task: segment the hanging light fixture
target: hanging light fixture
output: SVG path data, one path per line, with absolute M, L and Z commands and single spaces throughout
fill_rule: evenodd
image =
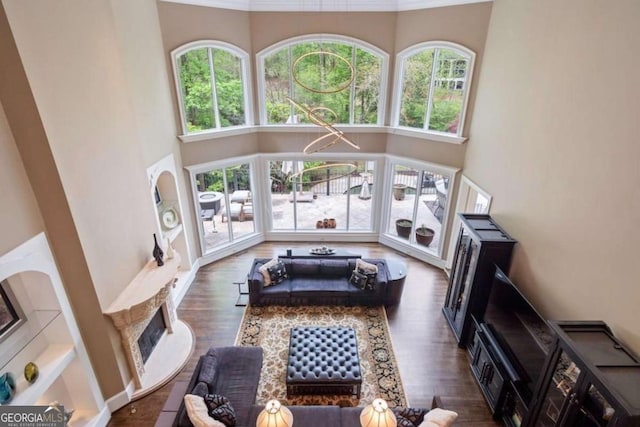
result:
M 260 413 L 256 421 L 256 427 L 293 427 L 293 416 L 290 410 L 284 406 L 277 400 L 274 399 L 267 402 L 264 409 Z
M 342 131 L 337 129 L 331 124 L 314 112 L 314 110 L 327 110 L 336 114 L 332 110 L 325 107 L 318 107 L 311 109 L 303 104 L 299 103 L 291 98 L 287 97 L 290 103 L 305 113 L 308 119 L 313 123 L 324 128 L 328 133 L 317 138 L 307 145 L 303 150 L 304 154 L 309 154 L 321 151 L 341 141 L 345 142 L 354 148 L 359 150 L 360 148 L 357 144 L 349 140 Z M 332 141 L 313 150 L 312 149 L 314 146 L 323 140 L 332 136 L 336 137 Z
M 360 416 L 360 423 L 362 427 L 396 427 L 397 423 L 396 418 L 392 411 L 388 407 L 387 403 L 384 399 L 377 398 L 372 403 L 372 404 L 364 408 Z

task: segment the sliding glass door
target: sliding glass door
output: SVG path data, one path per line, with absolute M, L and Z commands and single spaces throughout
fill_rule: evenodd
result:
M 195 182 L 199 215 L 201 223 L 200 234 L 204 254 L 209 253 L 220 247 L 249 235 L 255 233 L 254 212 L 254 195 L 252 191 L 251 175 L 251 162 L 234 164 L 210 169 L 195 174 Z
M 310 231 L 327 232 L 372 231 L 373 208 L 375 187 L 375 161 L 351 160 L 327 160 L 306 161 L 294 159 L 290 160 L 268 160 L 270 187 L 272 231 Z

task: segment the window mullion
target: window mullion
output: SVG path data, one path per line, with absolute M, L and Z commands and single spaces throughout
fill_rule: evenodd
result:
M 356 71 L 357 61 L 357 57 L 356 53 L 357 49 L 356 46 L 352 46 L 352 61 L 353 73 L 354 73 L 352 81 L 350 85 L 350 99 L 349 124 L 355 124 L 355 94 L 356 78 L 357 74 Z
M 289 89 L 289 93 L 291 98 L 295 100 L 293 72 L 292 68 L 293 62 L 293 58 L 292 45 L 288 45 L 288 55 Z M 293 105 L 289 102 L 289 108 L 290 112 L 289 116 L 293 125 L 295 122 L 295 109 Z
M 210 70 L 211 80 L 211 85 L 212 97 L 213 109 L 215 124 L 215 128 L 221 128 L 218 107 L 217 92 L 214 66 L 213 61 L 213 49 L 209 48 L 208 51 L 208 57 Z
M 435 85 L 436 77 L 436 72 L 438 68 L 438 65 L 440 49 L 435 49 L 433 62 L 432 66 L 431 77 L 429 92 L 427 99 L 427 106 L 425 118 L 425 122 L 423 128 L 428 130 L 429 126 L 432 109 L 433 103 L 433 97 Z

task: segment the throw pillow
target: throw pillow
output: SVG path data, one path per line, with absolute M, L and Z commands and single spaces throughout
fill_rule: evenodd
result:
M 278 263 L 278 258 L 274 258 L 269 261 L 261 266 L 258 270 L 262 275 L 263 276 L 264 286 L 266 287 L 271 285 L 271 278 L 268 269 Z
M 422 422 L 424 417 L 428 410 L 423 408 L 393 408 L 392 410 L 396 416 L 398 422 L 398 426 L 416 427 Z
M 417 427 L 439 427 L 439 425 L 432 422 L 432 421 L 425 420 Z
M 236 424 L 236 416 L 235 411 L 226 397 L 214 394 L 208 394 L 203 398 L 208 409 L 209 416 L 223 423 L 227 427 L 234 427 Z
M 448 427 L 452 425 L 459 415 L 456 412 L 439 408 L 434 408 L 427 413 L 424 418 L 425 421 L 429 421 L 435 424 L 440 427 Z
M 367 276 L 354 270 L 350 278 L 350 283 L 356 287 L 360 289 L 365 289 L 367 285 Z
M 374 264 L 368 263 L 360 259 L 356 259 L 356 271 L 367 276 L 367 280 L 365 290 L 374 290 L 376 282 L 378 270 L 377 266 Z
M 268 272 L 270 276 L 271 284 L 278 284 L 283 282 L 288 276 L 285 265 L 282 261 L 278 261 L 276 264 L 268 268 Z
M 184 395 L 185 409 L 190 420 L 195 427 L 225 427 L 225 425 L 209 416 L 207 407 L 203 397 L 189 394 Z
M 366 262 L 361 259 L 357 259 L 356 262 L 356 270 L 365 274 L 369 274 L 378 273 L 378 269 L 376 265 Z

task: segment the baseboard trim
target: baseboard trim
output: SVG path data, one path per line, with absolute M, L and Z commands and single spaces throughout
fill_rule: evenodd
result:
M 107 426 L 108 423 L 111 418 L 111 412 L 107 405 L 100 411 L 100 413 L 93 419 L 94 423 L 91 425 L 100 426 Z
M 194 280 L 197 272 L 199 270 L 200 266 L 199 260 L 195 260 L 197 261 L 192 264 L 190 271 L 178 271 L 177 277 L 178 281 L 176 285 L 177 292 L 173 292 L 173 297 L 174 305 L 177 307 L 181 302 Z
M 130 381 L 125 389 L 119 393 L 106 400 L 107 407 L 111 413 L 112 413 L 125 406 L 131 401 L 131 397 L 135 389 L 133 381 Z

